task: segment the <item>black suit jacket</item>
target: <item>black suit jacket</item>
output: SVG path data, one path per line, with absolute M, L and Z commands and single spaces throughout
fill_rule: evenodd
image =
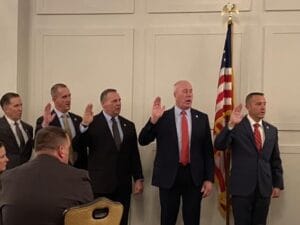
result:
M 135 180 L 143 178 L 142 168 L 137 143 L 137 137 L 134 123 L 120 116 L 118 117 L 120 122 L 123 133 L 123 140 L 120 147 L 120 150 L 117 150 L 112 134 L 103 112 L 101 112 L 95 116 L 87 131 L 78 139 L 80 145 L 84 145 L 89 148 L 88 163 L 88 170 L 92 181 L 92 185 L 94 193 L 113 193 L 117 187 L 122 188 L 123 191 L 131 193 L 132 189 L 132 178 Z
M 84 147 L 76 145 L 73 141 L 72 143 L 72 147 L 75 152 L 77 152 L 77 156 L 78 156 L 76 161 L 74 164 L 75 167 L 83 169 L 87 169 L 87 151 Z M 74 126 L 76 135 L 75 136 L 73 139 L 81 133 L 80 130 L 80 124 L 82 120 L 82 118 L 74 113 L 68 112 L 68 114 L 69 114 Z M 52 114 L 55 114 L 55 116 L 53 120 L 49 125 L 59 127 L 61 127 L 61 124 L 57 115 L 53 109 Z M 42 128 L 43 118 L 43 116 L 42 116 L 38 118 L 36 122 L 35 134 Z
M 30 159 L 32 153 L 33 143 L 33 130 L 32 126 L 22 121 L 21 122 L 22 126 L 28 137 L 28 141 L 27 141 L 23 150 L 21 152 L 21 150 L 16 139 L 14 134 L 8 122 L 4 116 L 0 119 L 0 140 L 4 143 L 6 150 L 7 157 L 9 158 L 9 161 L 7 165 L 7 169 L 10 169 L 20 165 L 26 162 Z
M 179 155 L 178 140 L 176 127 L 174 107 L 164 112 L 162 116 L 154 126 L 149 119 L 149 121 L 141 131 L 139 137 L 139 143 L 142 145 L 146 145 L 153 141 L 156 137 L 156 143 L 157 147 L 153 171 L 152 184 L 162 188 L 171 188 L 174 183 L 179 165 Z M 190 149 L 190 165 L 192 177 L 195 185 L 200 186 L 202 185 L 203 181 L 208 180 L 213 182 L 214 178 L 214 163 L 211 132 L 207 115 L 192 108 L 191 110 L 192 127 Z
M 265 134 L 265 139 L 261 155 L 257 150 L 251 125 L 247 117 L 244 117 L 242 121 L 235 126 L 233 130 L 229 130 L 227 125 L 215 139 L 215 147 L 219 150 L 224 150 L 231 146 L 232 152 L 232 165 L 230 181 L 230 191 L 232 195 L 246 196 L 253 192 L 257 186 L 263 197 L 270 197 L 272 192 L 272 187 L 283 189 L 283 172 L 278 144 L 278 133 L 277 128 L 268 123 L 263 120 L 263 127 Z
M 61 162 L 52 156 L 48 155 L 39 155 L 33 160 L 9 171 L 5 171 L 1 176 L 2 186 L 2 190 L 0 200 L 0 205 L 2 209 L 3 225 L 10 225 L 28 224 L 32 225 L 63 225 L 63 213 L 66 208 L 89 202 L 93 200 L 93 195 L 87 171 L 83 170 L 77 169 Z

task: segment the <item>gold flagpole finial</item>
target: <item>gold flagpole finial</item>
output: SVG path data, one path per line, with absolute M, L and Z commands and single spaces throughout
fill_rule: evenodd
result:
M 222 12 L 221 14 L 222 16 L 227 15 L 228 15 L 228 23 L 231 24 L 232 22 L 232 18 L 234 14 L 239 14 L 239 11 L 236 5 L 237 4 L 235 4 L 228 2 L 227 4 L 223 6 Z

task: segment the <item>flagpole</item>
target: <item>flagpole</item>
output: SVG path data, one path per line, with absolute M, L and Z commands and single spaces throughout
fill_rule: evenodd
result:
M 230 218 L 231 200 L 229 190 L 229 179 L 231 156 L 231 149 L 228 149 L 224 155 L 223 154 L 224 160 L 225 179 L 226 191 L 226 225 L 230 225 Z M 231 47 L 233 38 L 232 37 L 233 19 L 233 15 L 239 13 L 236 4 L 230 3 L 230 2 L 223 6 L 222 15 L 227 15 L 228 17 L 227 21 L 228 29 L 230 29 L 231 39 Z M 229 117 L 225 118 L 227 124 Z M 231 53 L 231 63 L 232 61 L 232 51 Z M 234 100 L 234 95 L 233 93 L 233 97 L 232 101 Z M 232 102 L 233 107 L 234 107 L 234 102 Z M 234 90 L 233 86 L 231 90 Z M 233 69 L 233 64 L 232 67 Z

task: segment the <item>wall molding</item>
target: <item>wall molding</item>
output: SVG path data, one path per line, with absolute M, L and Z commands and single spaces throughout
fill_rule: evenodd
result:
M 215 0 L 208 0 L 204 1 L 194 0 L 184 0 L 186 1 L 178 0 L 147 0 L 147 12 L 150 13 L 161 13 L 184 12 L 219 12 L 221 11 L 223 7 L 228 1 L 224 1 L 222 2 Z M 252 0 L 236 0 L 235 2 L 237 5 L 239 10 L 242 11 L 250 11 L 251 9 Z
M 265 0 L 265 10 L 268 11 L 299 11 L 300 9 L 300 1 L 298 0 Z
M 111 0 L 107 1 L 103 0 L 102 1 L 96 0 L 36 0 L 36 14 L 100 14 L 123 13 L 134 13 L 134 0 Z

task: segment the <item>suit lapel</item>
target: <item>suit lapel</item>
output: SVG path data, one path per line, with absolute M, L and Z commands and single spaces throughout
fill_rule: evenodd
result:
M 69 112 L 70 117 L 72 121 L 75 131 L 75 135 L 79 133 L 80 133 L 80 128 L 79 130 L 80 122 L 78 119 L 73 113 Z
M 167 117 L 169 121 L 167 123 L 169 127 L 170 125 L 171 134 L 170 132 L 171 140 L 176 143 L 177 149 L 176 149 L 178 154 L 179 152 L 178 145 L 178 138 L 180 137 L 177 137 L 176 121 L 175 116 L 175 108 L 173 107 L 168 113 Z M 179 153 L 178 155 L 179 158 Z
M 123 149 L 121 148 L 125 139 L 127 139 L 127 136 L 129 132 L 128 130 L 129 128 L 129 124 L 127 124 L 127 122 L 120 116 L 119 115 L 119 119 L 121 127 L 123 134 L 123 138 L 121 144 L 120 149 Z
M 100 116 L 99 118 L 101 122 L 105 126 L 105 130 L 107 137 L 110 137 L 112 143 L 115 144 L 114 138 L 109 126 L 107 121 L 102 111 L 99 116 Z M 122 142 L 121 145 L 122 147 Z M 120 120 L 120 117 L 119 118 Z
M 15 136 L 8 122 L 5 117 L 2 117 L 4 124 L 3 122 L 4 129 L 8 131 L 8 134 L 11 139 L 13 142 L 13 143 L 16 147 L 17 148 L 20 150 L 20 148 L 17 141 Z
M 248 116 L 245 116 L 242 121 L 242 123 L 245 129 L 246 133 L 249 137 L 252 143 L 255 150 L 257 151 L 254 137 L 253 131 L 250 123 L 247 117 Z
M 199 120 L 200 118 L 198 113 L 191 108 L 191 137 L 190 144 L 192 143 L 192 139 L 193 141 L 196 137 L 196 129 L 195 125 L 196 127 L 198 123 L 199 125 Z M 190 149 L 192 149 L 191 146 Z
M 263 120 L 262 125 L 263 123 L 263 128 L 265 136 L 265 139 L 263 145 L 263 150 L 265 145 L 266 146 L 267 146 L 269 141 L 270 141 L 271 134 L 270 133 L 270 129 L 269 125 L 267 125 Z
M 50 124 L 50 125 L 58 127 L 61 127 L 62 128 L 61 124 L 57 115 L 54 110 L 53 110 L 51 114 L 55 114 L 55 116 L 51 123 Z
M 27 136 L 28 140 L 27 141 L 31 139 L 32 137 L 32 135 L 29 129 L 28 128 L 27 124 L 22 121 L 21 122 L 22 126 Z

